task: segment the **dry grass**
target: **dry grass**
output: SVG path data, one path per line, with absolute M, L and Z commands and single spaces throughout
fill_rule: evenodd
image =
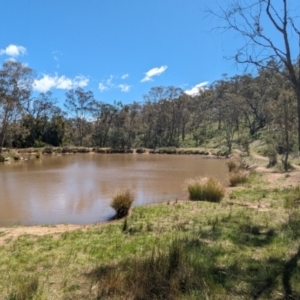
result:
M 190 179 L 186 182 L 190 200 L 204 200 L 212 202 L 220 202 L 223 197 L 224 197 L 225 193 L 225 189 L 215 178 L 199 177 L 195 179 Z
M 231 172 L 237 170 L 240 166 L 240 165 L 235 159 L 231 159 L 226 163 L 227 165 L 230 173 Z
M 123 188 L 119 188 L 113 193 L 111 207 L 115 209 L 116 213 L 116 217 L 117 219 L 122 218 L 128 215 L 129 210 L 135 198 L 135 193 L 130 188 L 122 187 Z
M 240 184 L 246 183 L 248 179 L 249 176 L 247 172 L 243 171 L 234 171 L 229 173 L 229 178 L 230 186 L 234 187 Z

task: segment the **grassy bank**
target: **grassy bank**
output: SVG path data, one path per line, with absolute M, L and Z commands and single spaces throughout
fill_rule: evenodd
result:
M 299 205 L 300 193 L 298 188 L 287 188 L 269 185 L 266 175 L 253 172 L 246 184 L 235 188 L 229 188 L 225 197 L 219 204 L 202 201 L 178 201 L 145 207 L 135 207 L 126 220 L 115 221 L 111 223 L 78 227 L 73 230 L 60 230 L 65 225 L 23 228 L 24 234 L 15 234 L 18 228 L 0 228 L 0 283 L 1 299 L 271 299 L 300 299 L 300 214 Z M 293 176 L 283 179 L 289 180 Z

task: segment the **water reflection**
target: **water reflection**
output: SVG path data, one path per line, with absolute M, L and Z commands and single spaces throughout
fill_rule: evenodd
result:
M 214 176 L 225 183 L 227 170 L 224 160 L 206 159 L 199 156 L 178 155 L 98 154 L 75 154 L 77 155 L 53 156 L 41 156 L 43 158 L 7 164 L 0 164 L 0 225 L 27 224 L 25 225 L 42 224 L 69 223 L 92 223 L 106 220 L 112 216 L 114 212 L 109 205 L 111 199 L 110 195 L 115 188 L 121 186 L 129 186 L 135 190 L 137 197 L 134 205 L 140 205 L 178 199 L 186 197 L 183 184 L 186 179 L 202 175 Z

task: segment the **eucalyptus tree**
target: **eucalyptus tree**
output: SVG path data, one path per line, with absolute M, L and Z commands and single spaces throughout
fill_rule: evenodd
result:
M 24 147 L 41 146 L 45 144 L 50 144 L 54 146 L 57 146 L 62 143 L 64 125 L 64 121 L 63 114 L 60 108 L 56 104 L 56 100 L 50 91 L 46 93 L 41 93 L 37 96 L 29 100 L 27 104 L 24 108 L 22 116 L 21 125 L 28 130 L 28 133 L 24 140 Z
M 235 135 L 235 133 L 239 130 L 242 113 L 240 107 L 240 98 L 237 93 L 237 88 L 234 80 L 226 80 L 222 79 L 222 80 L 215 82 L 212 87 L 215 94 L 215 98 L 214 100 L 217 111 L 218 128 L 223 134 L 226 144 L 229 153 L 231 153 L 232 146 Z
M 96 146 L 103 147 L 107 146 L 108 144 L 109 134 L 112 128 L 115 116 L 118 111 L 118 109 L 114 106 L 113 105 L 97 101 L 94 101 L 93 106 L 92 114 L 93 118 L 93 122 L 94 126 L 93 127 L 93 135 L 92 133 L 93 140 Z
M 90 124 L 87 119 L 92 115 L 94 100 L 94 96 L 92 91 L 84 91 L 81 87 L 76 89 L 72 89 L 67 92 L 65 101 L 64 105 L 66 109 L 68 114 L 70 114 L 75 126 L 76 144 L 83 145 L 84 136 L 88 133 L 87 128 L 88 130 Z
M 144 95 L 144 99 L 145 101 L 142 112 L 145 129 L 144 141 L 146 146 L 154 147 L 159 146 L 177 146 L 180 132 L 182 133 L 181 126 L 183 120 L 184 104 L 183 89 L 171 86 L 152 87 L 148 94 Z
M 11 61 L 7 61 L 3 63 L 2 69 L 0 69 L 0 154 L 2 149 L 9 126 L 11 124 L 16 121 L 20 117 L 25 105 L 30 97 L 32 88 L 33 76 L 33 72 L 30 68 L 19 62 Z
M 200 94 L 193 97 L 189 97 L 188 105 L 188 109 L 190 113 L 188 127 L 189 132 L 192 134 L 193 138 L 196 142 L 196 146 L 204 142 L 207 137 L 208 131 L 212 124 L 214 120 L 214 116 L 216 112 L 216 108 L 213 106 L 214 104 L 215 95 L 212 89 L 207 89 L 200 93 Z
M 248 65 L 252 65 L 261 69 L 271 69 L 275 71 L 283 71 L 287 79 L 291 84 L 297 105 L 298 129 L 298 149 L 300 152 L 300 28 L 298 20 L 300 16 L 300 7 L 297 1 L 279 0 L 259 0 L 255 1 L 239 0 L 231 0 L 219 6 L 219 11 L 208 9 L 208 13 L 217 18 L 221 25 L 214 29 L 223 32 L 232 31 L 241 37 L 242 43 L 237 47 L 237 51 L 231 58 L 238 63 Z M 277 63 L 273 65 L 268 64 L 272 60 Z

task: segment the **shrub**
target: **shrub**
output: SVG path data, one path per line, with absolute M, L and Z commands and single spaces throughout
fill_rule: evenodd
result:
M 229 178 L 230 186 L 234 187 L 240 184 L 247 182 L 248 178 L 248 174 L 246 172 L 238 171 L 234 171 L 236 172 L 232 172 L 229 174 Z
M 103 153 L 103 154 L 107 153 L 107 150 L 105 149 L 99 148 L 94 149 L 94 152 L 97 153 Z
M 4 156 L 0 154 L 0 162 L 4 162 L 5 161 L 5 157 Z
M 128 188 L 119 188 L 113 193 L 111 206 L 116 212 L 116 218 L 119 219 L 124 217 L 128 215 L 129 210 L 134 200 L 135 196 L 133 191 Z
M 76 152 L 79 153 L 89 153 L 90 151 L 90 149 L 85 147 L 78 147 L 80 148 L 76 148 Z
M 147 151 L 143 148 L 137 148 L 136 150 L 136 154 L 137 153 L 141 154 L 146 152 Z
M 176 148 L 171 148 L 173 147 L 165 149 L 165 153 L 168 154 L 176 154 Z
M 42 152 L 43 153 L 48 154 L 52 154 L 53 151 L 52 147 L 48 146 L 44 148 Z
M 268 156 L 269 162 L 267 166 L 268 167 L 274 167 L 277 163 L 277 153 L 276 148 L 272 145 L 268 145 L 266 149 L 265 150 L 265 154 Z
M 204 178 L 189 179 L 187 182 L 187 187 L 189 194 L 189 199 L 192 200 L 206 200 L 212 202 L 220 202 L 223 197 L 224 197 L 225 193 L 225 189 L 216 179 L 212 178 L 208 178 L 204 177 Z

